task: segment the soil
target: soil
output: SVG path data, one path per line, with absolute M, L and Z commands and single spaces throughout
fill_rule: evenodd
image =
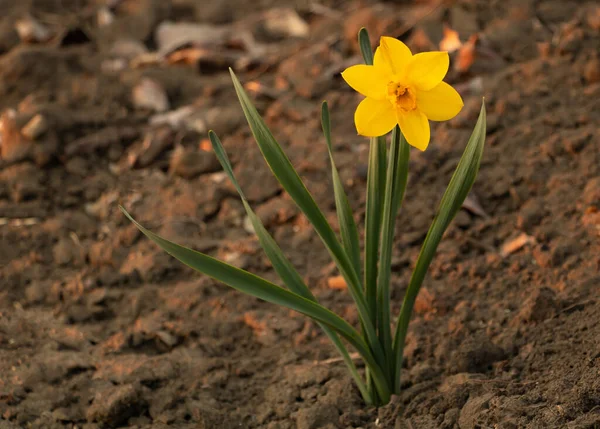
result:
M 266 428 L 270 429 L 565 428 L 600 428 L 600 110 L 600 8 L 595 1 L 553 0 L 456 0 L 434 9 L 433 2 L 327 1 L 312 9 L 309 2 L 191 1 L 30 0 L 0 3 L 0 108 L 3 112 L 0 165 L 0 428 Z M 476 119 L 483 95 L 488 109 L 488 138 L 480 173 L 469 200 L 444 237 L 418 300 L 406 346 L 402 393 L 384 408 L 366 407 L 330 344 L 316 325 L 300 315 L 239 294 L 182 266 L 138 233 L 119 212 L 117 204 L 124 204 L 138 220 L 160 234 L 276 281 L 276 276 L 247 226 L 242 206 L 209 149 L 205 131 L 215 128 L 230 155 L 239 180 L 256 210 L 321 302 L 356 325 L 357 316 L 347 291 L 329 287 L 328 279 L 337 275 L 314 231 L 270 175 L 245 124 L 226 69 L 232 63 L 289 156 L 332 223 L 336 224 L 326 148 L 319 127 L 319 103 L 326 98 L 331 106 L 337 161 L 358 221 L 363 220 L 367 140 L 356 135 L 351 118 L 360 97 L 344 85 L 338 71 L 358 61 L 354 37 L 359 26 L 368 25 L 373 37 L 383 33 L 401 38 L 415 49 L 436 49 L 444 23 L 457 30 L 463 42 L 478 33 L 478 43 L 455 54 L 449 80 L 462 92 L 466 107 L 453 122 L 434 124 L 432 142 L 426 153 L 412 152 L 407 196 L 399 217 L 393 263 L 393 304 L 397 313 L 420 244 Z M 182 58 L 151 58 L 158 46 L 157 29 L 164 21 L 212 24 L 225 31 L 204 50 L 175 50 Z M 294 7 L 310 33 L 277 34 L 263 17 L 276 6 Z M 31 19 L 51 33 L 51 37 L 19 35 L 14 29 L 17 19 Z M 249 53 L 243 30 L 269 51 L 259 58 Z M 187 119 L 165 123 L 163 113 L 182 108 Z

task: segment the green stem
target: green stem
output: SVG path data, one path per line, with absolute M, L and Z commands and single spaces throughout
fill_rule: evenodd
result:
M 366 202 L 365 227 L 365 259 L 364 280 L 365 292 L 367 303 L 372 320 L 376 329 L 377 315 L 377 268 L 380 237 L 381 231 L 382 199 L 383 195 L 381 191 L 385 186 L 385 173 L 386 143 L 384 137 L 371 138 L 369 157 Z
M 387 369 L 391 378 L 394 373 L 394 367 L 392 347 L 392 339 L 390 321 L 390 314 L 391 310 L 390 299 L 391 262 L 393 250 L 393 241 L 395 229 L 396 216 L 404 196 L 408 174 L 409 147 L 397 126 L 393 130 L 389 159 L 383 208 L 383 214 L 377 292 L 377 300 L 379 337 L 387 359 Z

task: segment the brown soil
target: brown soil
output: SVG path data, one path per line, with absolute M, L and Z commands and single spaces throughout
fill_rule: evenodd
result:
M 277 2 L 160 0 L 120 1 L 32 0 L 0 3 L 0 109 L 16 109 L 14 118 L 5 111 L 0 170 L 0 428 L 150 427 L 307 429 L 364 428 L 600 428 L 600 130 L 600 9 L 594 1 L 554 0 L 463 0 L 425 15 L 433 2 L 396 1 L 376 5 L 369 1 L 323 2 L 330 9 L 308 9 L 308 2 L 290 2 L 312 29 L 307 39 L 277 37 L 247 17 L 273 7 Z M 340 80 L 338 72 L 354 61 L 356 29 L 361 25 L 401 38 L 416 48 L 438 43 L 444 20 L 459 32 L 463 41 L 477 31 L 480 36 L 474 62 L 465 73 L 452 72 L 449 78 L 464 93 L 465 109 L 454 121 L 435 125 L 432 144 L 425 154 L 413 151 L 408 192 L 398 224 L 394 259 L 393 302 L 397 312 L 414 261 L 435 209 L 474 124 L 483 94 L 488 107 L 488 143 L 471 203 L 457 217 L 441 245 L 419 298 L 408 338 L 402 394 L 381 409 L 365 407 L 330 344 L 314 324 L 298 314 L 243 296 L 180 265 L 143 237 L 121 215 L 116 206 L 122 202 L 137 219 L 163 235 L 275 280 L 275 275 L 246 226 L 243 209 L 206 146 L 204 128 L 215 128 L 230 153 L 238 178 L 262 219 L 309 283 L 319 300 L 353 323 L 358 321 L 347 292 L 327 286 L 335 272 L 317 236 L 270 175 L 244 123 L 225 68 L 247 48 L 235 38 L 245 25 L 258 41 L 275 48 L 262 59 L 236 63 L 242 81 L 262 84 L 255 101 L 328 217 L 335 222 L 326 148 L 319 130 L 319 100 L 328 99 L 333 112 L 336 158 L 359 220 L 363 218 L 367 141 L 355 134 L 351 118 L 359 98 Z M 164 20 L 208 23 L 235 27 L 208 56 L 191 64 L 131 63 L 122 58 L 157 48 L 155 29 Z M 197 120 L 191 125 L 148 125 L 155 113 L 132 98 L 132 91 L 147 76 L 151 87 L 165 88 L 170 110 L 191 105 Z M 13 28 L 16 20 L 29 14 L 51 30 L 50 41 L 23 42 Z M 136 51 L 114 53 L 120 38 L 135 42 Z M 46 124 L 39 132 L 29 121 L 38 114 Z M 28 137 L 6 131 L 13 122 Z

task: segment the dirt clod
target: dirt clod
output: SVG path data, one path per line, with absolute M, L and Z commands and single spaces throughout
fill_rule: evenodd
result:
M 96 422 L 105 427 L 116 427 L 126 423 L 129 418 L 140 414 L 144 405 L 139 389 L 130 384 L 121 386 L 107 387 L 96 393 L 91 404 L 86 412 L 86 417 L 89 422 Z
M 556 299 L 556 294 L 551 288 L 543 287 L 533 293 L 523 304 L 518 316 L 519 319 L 525 322 L 540 322 L 550 317 L 554 316 L 557 310 L 558 306 Z
M 317 429 L 330 424 L 336 425 L 339 418 L 339 414 L 336 408 L 330 405 L 316 405 L 310 408 L 305 408 L 299 411 L 296 417 L 297 429 Z
M 502 348 L 494 344 L 485 335 L 480 337 L 467 339 L 460 347 L 451 354 L 450 359 L 450 368 L 453 373 L 466 372 L 484 372 L 490 369 L 492 364 L 505 358 L 505 353 Z

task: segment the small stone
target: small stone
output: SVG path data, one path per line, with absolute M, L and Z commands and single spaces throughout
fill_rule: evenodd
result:
M 126 423 L 129 418 L 140 414 L 145 406 L 145 402 L 142 398 L 138 389 L 129 383 L 128 385 L 119 386 L 112 386 L 101 390 L 96 393 L 92 403 L 86 412 L 86 417 L 89 422 L 97 422 L 105 426 L 116 427 Z
M 329 405 L 318 404 L 308 408 L 303 408 L 298 411 L 296 417 L 297 429 L 318 429 L 329 424 L 337 424 L 339 418 L 339 414 L 336 407 Z
M 89 344 L 89 337 L 81 331 L 74 327 L 66 327 L 58 329 L 54 329 L 49 332 L 49 337 L 65 348 L 75 350 L 82 350 L 85 346 Z
M 600 8 L 599 6 L 595 6 L 594 8 L 586 13 L 586 22 L 588 26 L 592 29 L 597 31 L 600 30 Z
M 584 77 L 588 84 L 596 83 L 600 81 L 600 59 L 597 57 L 593 57 L 586 63 L 584 67 L 583 72 Z
M 449 366 L 454 373 L 464 372 L 473 373 L 486 372 L 492 364 L 505 358 L 505 353 L 503 349 L 491 342 L 487 336 L 482 335 L 476 338 L 469 338 L 458 347 L 452 354 L 450 358 Z
M 454 219 L 455 225 L 462 229 L 466 229 L 471 225 L 472 221 L 472 220 L 469 214 L 464 211 L 459 211 Z
M 540 322 L 554 316 L 556 313 L 558 306 L 556 300 L 556 294 L 553 290 L 546 287 L 541 287 L 533 292 L 533 294 L 526 300 L 517 316 L 517 321 L 534 322 Z
M 547 250 L 546 246 L 537 245 L 533 250 L 533 256 L 536 262 L 539 266 L 543 268 L 547 268 L 552 266 L 552 259 L 550 254 Z
M 245 117 L 242 110 L 237 106 L 228 106 L 226 107 L 217 107 L 209 109 L 204 116 L 203 121 L 209 129 L 218 130 L 220 136 L 226 136 L 231 134 L 241 125 L 245 123 Z
M 575 20 L 562 25 L 559 41 L 557 48 L 558 53 L 562 55 L 575 54 L 581 50 L 583 41 L 585 37 L 585 32 Z
M 276 198 L 273 198 L 257 207 L 256 213 L 262 222 L 267 228 L 275 225 L 279 225 L 287 222 L 297 215 L 298 211 L 297 207 L 293 201 L 283 197 Z
M 145 135 L 141 146 L 135 154 L 131 154 L 134 167 L 148 167 L 160 154 L 173 145 L 173 132 L 171 128 L 167 126 L 163 126 L 153 130 Z
M 266 166 L 261 156 L 253 151 L 252 154 L 244 158 L 244 162 L 237 163 L 234 168 L 234 173 L 240 184 L 245 184 L 244 191 L 246 198 L 252 203 L 260 203 L 265 201 L 277 194 L 281 190 L 280 185 L 273 175 L 270 169 Z M 231 183 L 227 182 L 226 187 L 233 195 L 237 193 Z
M 600 208 L 600 175 L 589 180 L 584 189 L 582 195 L 582 199 L 585 204 L 590 205 L 596 205 Z
M 74 265 L 78 265 L 83 264 L 85 257 L 84 249 L 78 244 L 74 242 L 72 238 L 63 238 L 54 246 L 52 251 L 55 263 L 59 265 L 66 265 L 70 263 Z
M 533 199 L 528 201 L 521 207 L 517 220 L 517 226 L 522 230 L 526 231 L 530 231 L 534 226 L 539 225 L 544 216 L 544 207 L 542 203 L 537 200 Z
M 423 287 L 418 294 L 416 300 L 415 298 L 414 310 L 416 314 L 423 314 L 432 313 L 436 311 L 435 304 L 435 294 L 431 292 L 426 288 Z
M 105 265 L 112 265 L 113 248 L 111 243 L 107 241 L 103 241 L 92 244 L 89 249 L 89 256 L 90 264 L 95 267 L 99 267 Z
M 12 109 L 8 109 L 0 115 L 0 158 L 9 162 L 15 162 L 23 160 L 31 156 L 34 148 L 33 143 L 22 134 L 17 126 L 16 117 L 16 112 Z
M 173 174 L 189 180 L 202 174 L 212 173 L 220 170 L 221 166 L 215 155 L 211 152 L 186 150 L 182 146 L 178 146 L 172 154 L 169 171 Z
M 309 25 L 302 19 L 294 9 L 290 8 L 273 8 L 265 12 L 262 23 L 262 29 L 271 39 L 276 40 L 282 39 L 287 37 L 302 38 L 308 37 L 310 29 Z
M 478 418 L 481 413 L 488 408 L 488 404 L 494 396 L 492 393 L 488 393 L 481 396 L 474 396 L 469 398 L 469 399 L 460 412 L 458 420 L 458 425 L 460 429 L 474 429 L 479 427 Z
M 25 289 L 25 296 L 28 303 L 35 304 L 43 302 L 47 295 L 48 285 L 40 281 L 36 281 L 31 284 Z
M 155 112 L 166 112 L 169 108 L 169 102 L 167 94 L 165 90 L 161 84 L 154 80 L 149 78 L 144 78 L 133 88 L 132 95 L 132 102 L 136 108 L 149 110 Z
M 319 385 L 330 379 L 330 372 L 328 368 L 323 366 L 303 365 L 299 365 L 297 366 L 289 367 L 287 373 L 287 377 L 291 384 L 304 388 L 314 385 Z
M 115 18 L 115 16 L 110 9 L 106 6 L 101 6 L 103 7 L 100 7 L 96 14 L 96 21 L 99 27 L 104 27 L 110 25 L 114 22 Z
M 444 419 L 442 423 L 442 428 L 454 428 L 459 418 L 460 414 L 460 410 L 457 408 L 452 408 L 448 410 L 447 410 L 444 415 Z
M 228 415 L 211 406 L 206 404 L 207 401 L 189 400 L 186 405 L 188 411 L 192 416 L 194 421 L 197 422 L 195 427 L 198 429 L 228 429 L 238 427 L 239 423 L 232 420 L 228 417 Z
M 576 255 L 580 250 L 578 244 L 572 240 L 567 238 L 560 238 L 555 241 L 551 243 L 550 249 L 551 261 L 553 266 L 558 267 L 562 266 L 565 263 L 566 259 L 573 255 Z
M 15 28 L 21 40 L 30 43 L 42 43 L 48 41 L 52 36 L 52 34 L 48 28 L 44 25 L 30 16 L 17 20 L 15 24 Z
M 44 134 L 48 129 L 48 122 L 45 116 L 37 114 L 20 130 L 23 136 L 31 140 L 35 140 Z
M 39 175 L 36 171 L 32 171 L 30 175 L 21 177 L 14 183 L 11 195 L 13 201 L 20 202 L 38 198 L 44 194 L 45 190 L 44 186 L 40 183 L 41 179 Z
M 133 59 L 138 56 L 143 55 L 148 53 L 148 50 L 144 44 L 140 41 L 135 40 L 131 39 L 120 39 L 115 41 L 112 47 L 109 52 L 110 55 L 120 59 L 124 59 L 129 60 Z
M 581 151 L 585 146 L 591 139 L 591 134 L 588 129 L 582 128 L 584 129 L 568 130 L 564 130 L 561 134 L 561 140 L 564 147 L 567 152 L 571 154 L 575 154 Z

